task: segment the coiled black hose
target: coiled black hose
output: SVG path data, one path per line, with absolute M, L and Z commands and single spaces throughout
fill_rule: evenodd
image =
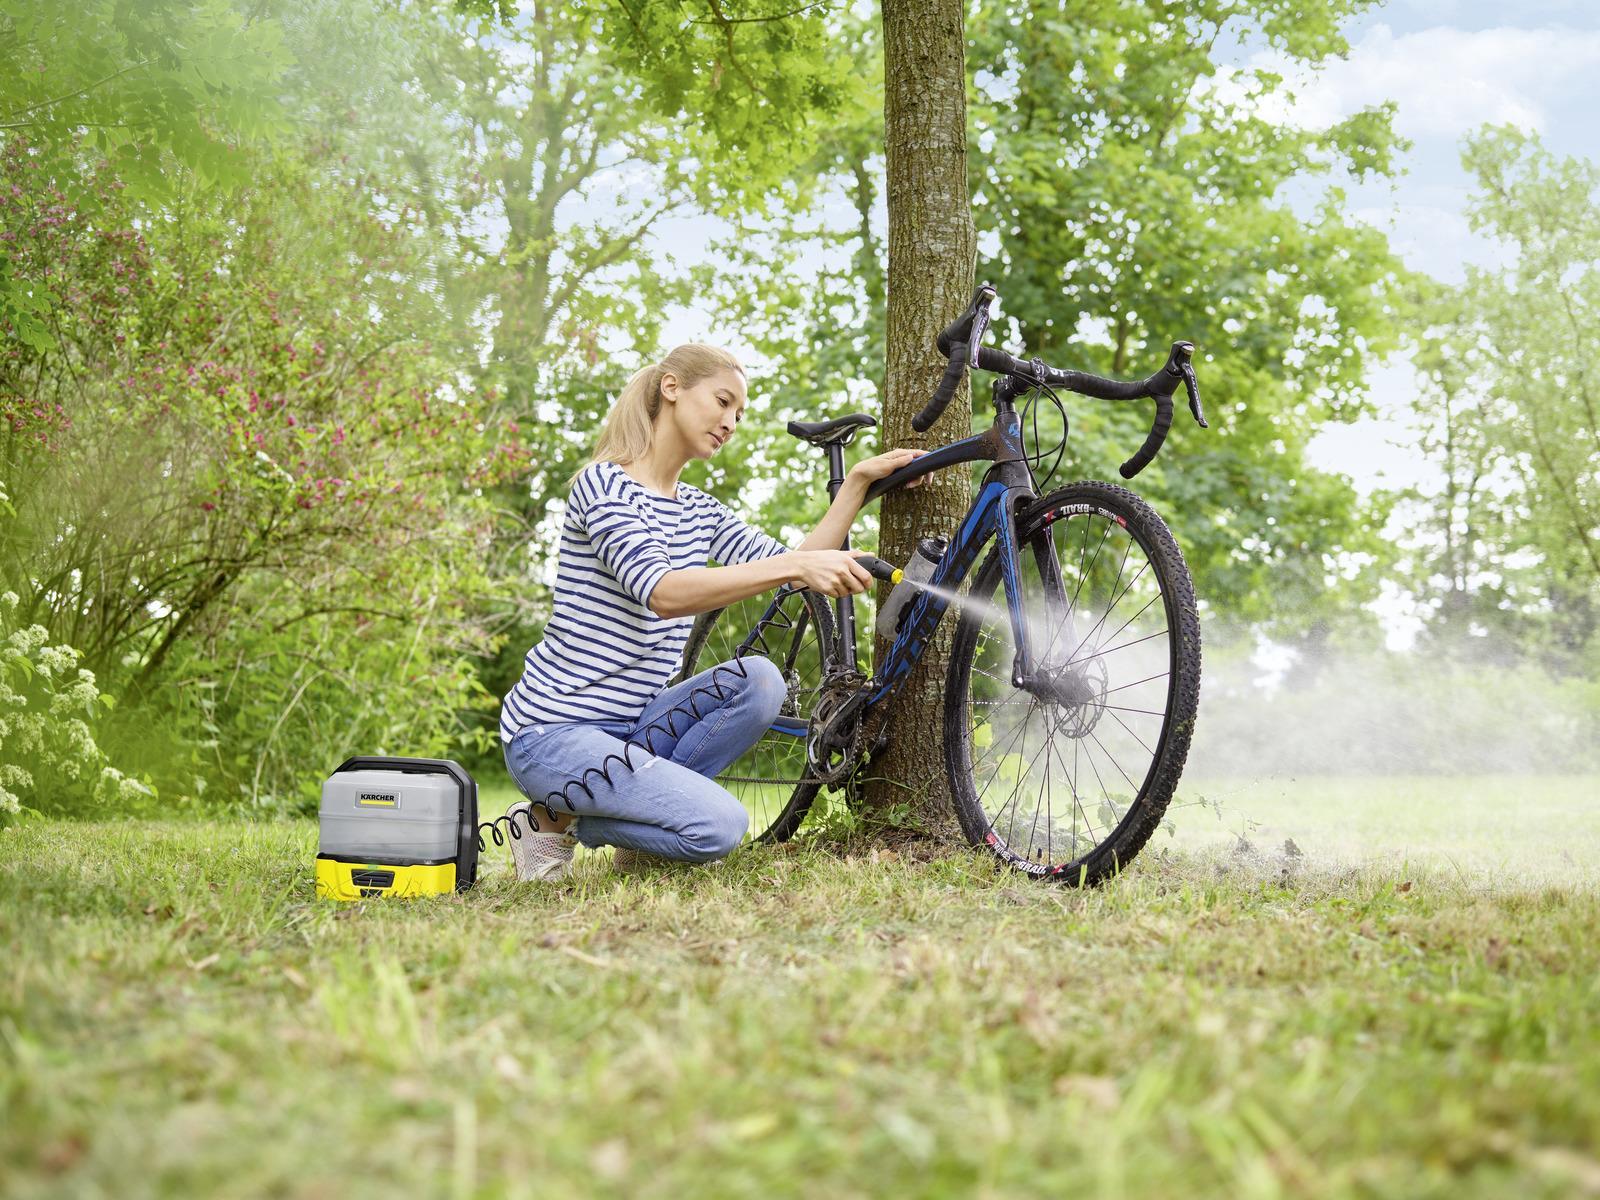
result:
M 711 682 L 694 689 L 684 701 L 627 740 L 623 752 L 608 754 L 598 767 L 589 768 L 540 800 L 533 801 L 526 810 L 515 811 L 479 825 L 477 841 L 480 851 L 486 850 L 485 835 L 497 846 L 508 845 L 507 837 L 520 839 L 526 832 L 534 832 L 533 811 L 534 806 L 543 808 L 552 822 L 557 816 L 552 802 L 559 801 L 568 813 L 574 813 L 571 790 L 575 785 L 593 801 L 594 794 L 588 782 L 591 775 L 597 775 L 613 788 L 617 785 L 612 773 L 614 765 L 624 767 L 631 773 L 638 770 L 630 755 L 637 748 L 652 756 L 658 756 L 653 744 L 653 736 L 660 731 L 681 738 L 675 720 L 681 712 L 689 714 L 682 732 L 686 732 L 707 715 L 698 708 L 698 698 L 707 694 L 720 703 L 734 694 L 724 686 L 733 678 L 749 678 L 743 659 L 753 652 L 749 641 L 736 652 L 734 661 L 712 667 Z M 526 819 L 520 826 L 517 818 L 526 814 Z

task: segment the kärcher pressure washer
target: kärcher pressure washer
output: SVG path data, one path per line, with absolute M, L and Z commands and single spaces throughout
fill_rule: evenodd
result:
M 343 902 L 384 895 L 415 897 L 467 890 L 475 883 L 478 856 L 476 783 L 465 769 L 452 760 L 362 756 L 349 758 L 324 781 L 319 814 L 319 846 L 316 862 L 317 895 Z

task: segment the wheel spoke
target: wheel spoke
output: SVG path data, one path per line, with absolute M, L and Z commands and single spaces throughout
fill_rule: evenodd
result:
M 1119 687 L 1108 689 L 1107 695 L 1146 683 L 1157 679 L 1170 677 L 1168 672 L 1162 672 L 1157 674 L 1131 683 L 1120 685 Z
M 774 662 L 790 684 L 782 714 L 789 720 L 806 720 L 815 707 L 826 666 L 835 642 L 830 613 L 809 593 L 796 588 L 743 601 L 706 616 L 690 635 L 677 683 L 719 663 L 739 658 L 741 649 Z M 716 781 L 731 792 L 751 815 L 752 837 L 780 839 L 793 834 L 817 790 L 807 771 L 804 737 L 769 728 L 747 751 L 716 776 Z M 759 623 L 776 598 L 779 607 L 764 623 Z
M 1077 650 L 1089 644 L 1095 633 L 1104 624 L 1123 596 L 1127 594 L 1149 566 L 1148 560 L 1144 565 L 1140 567 L 1128 584 L 1121 592 L 1116 594 L 1113 599 L 1088 633 L 1080 641 Z M 1125 568 L 1127 553 L 1131 553 L 1132 543 L 1129 549 L 1125 554 L 1123 565 L 1119 569 L 1117 583 L 1121 581 L 1121 570 Z
M 1100 507 L 1102 485 L 1075 485 L 1095 494 L 1094 510 L 1049 517 L 1017 541 L 1024 554 L 1021 581 L 1023 628 L 1037 670 L 1031 693 L 1012 687 L 1011 672 L 1017 649 L 996 554 L 990 553 L 968 591 L 969 607 L 961 619 L 961 695 L 968 737 L 960 757 L 970 770 L 960 795 L 974 798 L 982 818 L 975 827 L 1000 839 L 995 848 L 1013 861 L 1052 866 L 1067 873 L 1086 864 L 1086 877 L 1097 881 L 1139 847 L 1124 845 L 1129 816 L 1173 735 L 1170 719 L 1176 692 L 1174 640 L 1181 634 L 1167 598 L 1171 547 L 1164 562 L 1155 557 L 1131 519 L 1113 518 Z M 1059 562 L 1058 546 L 1067 547 L 1060 596 L 1045 584 L 1054 574 L 1049 555 Z M 1062 814 L 1057 824 L 1055 792 L 1065 780 Z M 1191 691 L 1197 691 L 1197 674 L 1180 677 Z M 1041 730 L 1032 731 L 1035 711 L 1041 714 Z M 1067 614 L 1057 621 L 1064 596 Z M 1065 522 L 1065 538 L 1054 527 Z
M 1166 634 L 1169 629 L 1164 626 L 1161 630 L 1104 650 L 1097 649 L 1093 654 L 1083 658 L 1073 657 L 1065 665 L 1070 666 L 1094 657 L 1100 657 L 1141 643 Z M 1114 639 L 1145 611 L 1159 599 L 1159 595 L 1154 597 L 1137 613 L 1112 634 L 1105 639 L 1108 643 Z

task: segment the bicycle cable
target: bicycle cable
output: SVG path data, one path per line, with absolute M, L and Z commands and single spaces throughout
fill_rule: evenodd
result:
M 1064 454 L 1068 436 L 1068 418 L 1064 404 L 1057 393 L 1044 382 L 1046 371 L 1042 360 L 1035 358 L 1031 364 L 1034 368 L 1033 386 L 1027 394 L 1020 424 L 1026 424 L 1031 414 L 1033 422 L 1033 442 L 1036 452 L 1034 456 L 1024 455 L 1024 460 L 1039 468 L 1050 451 L 1039 451 L 1038 416 L 1037 401 L 1041 393 L 1047 396 L 1057 409 L 1062 421 L 1062 436 L 1056 447 L 1051 448 L 1056 452 L 1056 458 L 1042 483 L 1036 480 L 1037 490 L 1041 495 L 1045 493 L 1059 466 Z

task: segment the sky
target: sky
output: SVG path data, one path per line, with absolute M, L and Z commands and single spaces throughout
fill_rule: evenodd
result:
M 1471 232 L 1464 214 L 1471 184 L 1458 159 L 1461 137 L 1485 123 L 1510 123 L 1539 134 L 1547 148 L 1562 155 L 1600 157 L 1600 140 L 1591 117 L 1600 96 L 1600 0 L 1527 0 L 1518 6 L 1474 0 L 1393 0 L 1349 27 L 1350 57 L 1295 81 L 1296 103 L 1288 118 L 1322 124 L 1388 98 L 1398 102 L 1397 129 L 1414 144 L 1401 161 L 1406 173 L 1397 180 L 1350 189 L 1353 214 L 1384 229 L 1407 264 L 1447 282 L 1461 282 L 1467 264 L 1494 265 L 1505 260 L 1500 248 Z M 1403 416 L 1416 383 L 1409 361 L 1401 357 L 1373 374 L 1371 395 L 1379 416 L 1326 431 L 1311 448 L 1317 466 L 1349 474 L 1359 487 L 1429 485 L 1435 472 L 1414 452 L 1415 438 Z M 1255 65 L 1271 56 L 1243 45 L 1234 49 L 1234 62 Z

